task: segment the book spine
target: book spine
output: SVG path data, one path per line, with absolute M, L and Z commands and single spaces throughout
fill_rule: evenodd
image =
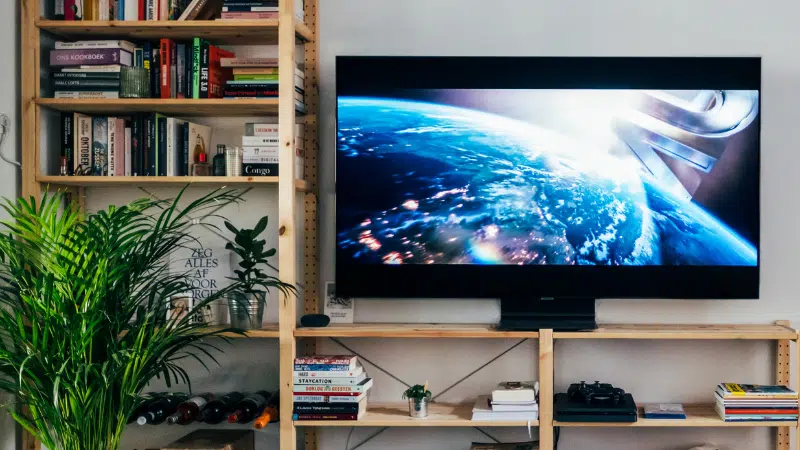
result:
M 147 0 L 138 0 L 138 19 L 139 21 L 143 21 L 147 20 Z
M 120 72 L 52 72 L 51 76 L 54 80 L 75 79 L 105 80 L 120 80 Z
M 362 396 L 358 396 L 318 395 L 296 394 L 292 396 L 295 403 L 299 402 L 312 403 L 324 403 L 347 404 L 360 402 L 363 398 Z
M 157 176 L 167 176 L 167 157 L 166 134 L 166 118 L 160 116 L 157 121 L 157 125 L 158 127 L 156 132 L 157 138 L 157 155 L 156 172 Z
M 200 87 L 199 98 L 204 99 L 209 97 L 209 43 L 204 41 L 201 45 L 200 64 Z
M 158 0 L 159 10 L 158 16 L 159 16 L 158 20 L 160 20 L 165 21 L 169 19 L 169 4 L 170 0 Z
M 226 98 L 275 98 L 279 96 L 278 90 L 258 90 L 254 89 L 250 90 L 244 89 L 236 89 L 224 88 L 223 91 L 223 96 Z
M 147 116 L 145 129 L 146 137 L 144 141 L 145 145 L 145 159 L 144 164 L 145 176 L 156 176 L 156 141 L 155 143 L 156 135 L 156 119 L 154 114 L 152 114 Z
M 184 47 L 184 98 L 193 98 L 192 87 L 193 89 L 193 79 L 192 75 L 193 71 L 193 44 L 186 44 Z
M 117 164 L 117 153 L 118 149 L 117 136 L 117 118 L 113 117 L 109 117 L 107 120 L 108 152 L 107 150 L 108 158 L 108 167 L 106 175 L 111 176 L 116 176 Z
M 154 91 L 150 94 L 154 98 L 161 98 L 161 75 L 160 52 L 160 48 L 153 48 L 153 73 L 152 77 L 154 80 Z
M 74 113 L 61 113 L 61 156 L 66 158 L 67 168 L 68 174 L 71 174 L 74 166 L 74 138 L 75 140 L 74 131 L 75 127 L 74 118 Z
M 340 371 L 347 372 L 352 370 L 349 364 L 345 365 L 316 364 L 297 364 L 297 362 L 294 366 L 294 371 L 334 371 L 338 372 Z
M 179 12 L 178 4 L 178 0 L 167 0 L 169 1 L 169 5 L 168 20 L 177 20 Z
M 131 125 L 131 175 L 136 176 L 142 175 L 141 168 L 141 118 L 142 117 L 136 116 L 132 118 Z
M 83 20 L 97 20 L 98 5 L 96 0 L 83 0 Z
M 228 67 L 235 68 L 233 67 L 246 68 L 246 67 L 253 68 L 267 68 L 278 67 L 278 60 L 273 58 L 237 58 L 225 58 L 221 60 L 222 67 Z
M 176 47 L 177 58 L 176 85 L 176 98 L 186 98 L 185 93 L 185 44 L 177 44 Z
M 108 49 L 96 48 L 94 49 L 76 49 L 54 50 L 50 51 L 50 57 L 49 61 L 51 66 L 97 65 L 121 65 L 130 66 L 132 61 L 132 53 L 119 49 Z
M 76 134 L 77 142 L 76 148 L 77 154 L 75 160 L 74 173 L 77 175 L 90 175 L 93 167 L 92 154 L 92 147 L 93 143 L 92 134 L 92 118 L 84 115 L 77 115 L 76 124 L 77 122 L 77 130 Z
M 64 0 L 64 20 L 71 21 L 76 20 L 76 13 L 77 9 L 75 4 L 77 0 Z
M 134 67 L 140 68 L 144 67 L 143 49 L 141 48 L 136 48 L 134 52 Z
M 116 166 L 115 176 L 125 176 L 125 131 L 126 123 L 124 118 L 117 118 L 116 129 L 116 135 L 117 139 L 116 148 Z
M 124 20 L 129 21 L 134 21 L 138 20 L 139 12 L 139 0 L 125 0 L 125 7 Z
M 174 41 L 170 41 L 170 63 L 169 67 L 170 73 L 170 98 L 177 98 L 177 49 L 176 45 Z
M 171 51 L 168 39 L 160 39 L 160 98 L 165 99 L 171 98 L 170 95 L 170 85 L 171 81 L 170 76 L 170 63 Z
M 97 88 L 97 90 L 103 90 L 99 88 L 113 88 L 118 89 L 120 85 L 120 81 L 117 79 L 57 79 L 53 81 L 53 86 L 56 88 L 70 88 L 74 87 L 81 88 L 81 87 L 88 88 Z M 69 90 L 67 89 L 57 89 L 60 90 Z
M 115 99 L 119 98 L 118 90 L 110 91 L 98 91 L 94 90 L 86 91 L 79 91 L 71 90 L 69 91 L 56 91 L 54 94 L 54 98 L 72 99 Z
M 278 82 L 278 75 L 234 75 L 234 81 L 239 82 L 243 81 L 250 82 L 266 81 L 273 82 Z M 235 82 L 230 84 L 236 84 Z
M 167 118 L 165 121 L 164 140 L 165 163 L 164 176 L 177 176 L 174 169 L 175 167 L 175 123 L 173 118 Z
M 273 137 L 277 138 L 279 131 L 278 124 L 267 124 L 249 123 L 245 123 L 245 136 L 266 136 Z
M 365 385 L 345 386 L 317 385 L 299 385 L 295 384 L 293 387 L 293 392 L 298 393 L 314 393 L 328 395 L 358 395 L 364 392 Z
M 57 20 L 64 20 L 65 18 L 65 5 L 64 0 L 55 0 L 54 3 L 54 19 Z
M 182 139 L 183 147 L 182 151 L 183 153 L 183 159 L 184 163 L 181 169 L 182 171 L 182 175 L 186 176 L 190 175 L 190 167 L 192 163 L 189 156 L 189 147 L 190 123 L 188 122 L 184 124 L 183 135 L 183 141 Z
M 225 5 L 236 6 L 267 6 L 278 7 L 279 2 L 274 0 L 225 0 L 224 3 Z
M 354 361 L 354 357 L 349 356 L 335 357 L 313 356 L 307 357 L 299 357 L 294 359 L 294 364 L 306 364 L 329 365 L 351 365 Z
M 294 384 L 299 385 L 323 385 L 340 386 L 355 385 L 363 381 L 364 377 L 293 377 Z
M 267 13 L 271 12 L 276 13 L 278 12 L 278 7 L 274 7 L 266 6 L 268 7 L 256 6 L 223 6 L 222 11 L 223 13 L 234 12 L 262 12 Z
M 200 66 L 201 52 L 202 42 L 200 38 L 194 38 L 192 48 L 192 98 L 196 99 L 199 98 L 200 84 Z
M 219 19 L 226 20 L 263 20 L 278 19 L 280 14 L 276 12 L 222 12 Z
M 116 0 L 115 10 L 116 14 L 116 20 L 120 21 L 124 21 L 125 19 L 125 9 L 126 1 L 135 1 L 133 0 Z
M 92 175 L 99 176 L 107 175 L 108 165 L 108 119 L 105 117 L 94 117 L 92 120 L 93 131 L 92 136 L 93 143 L 92 150 L 92 156 L 93 164 Z
M 321 421 L 328 420 L 347 420 L 354 421 L 358 420 L 358 414 L 293 414 L 293 420 L 317 420 Z
M 151 21 L 158 20 L 158 12 L 157 7 L 156 0 L 146 0 L 146 15 L 145 20 Z
M 337 372 L 333 371 L 294 371 L 293 374 L 294 377 L 301 377 L 324 378 L 334 378 L 353 377 L 357 377 L 364 371 L 360 367 L 358 371 L 341 371 Z
M 312 403 L 301 403 L 295 402 L 293 412 L 300 414 L 306 413 L 307 414 L 358 414 L 359 410 L 359 403 L 346 404 L 344 403 L 337 404 L 319 405 Z
M 124 132 L 124 167 L 123 176 L 133 176 L 133 151 L 132 153 L 133 134 L 132 123 L 127 123 Z

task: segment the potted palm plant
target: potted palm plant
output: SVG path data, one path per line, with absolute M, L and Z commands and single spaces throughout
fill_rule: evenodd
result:
M 268 216 L 263 216 L 253 229 L 238 229 L 228 221 L 224 223 L 226 228 L 234 234 L 234 240 L 225 244 L 227 249 L 237 254 L 240 258 L 239 269 L 234 270 L 236 277 L 231 279 L 239 283 L 242 289 L 228 293 L 228 301 L 231 324 L 241 329 L 256 329 L 261 327 L 266 301 L 266 296 L 270 289 L 276 289 L 288 296 L 296 293 L 295 287 L 282 282 L 277 278 L 267 274 L 261 269 L 265 267 L 277 272 L 276 268 L 268 260 L 276 254 L 276 248 L 267 249 L 265 240 L 259 237 L 265 231 L 268 223 Z
M 149 397 L 141 392 L 153 378 L 162 378 L 168 387 L 185 382 L 191 391 L 190 376 L 179 364 L 187 358 L 215 362 L 213 352 L 220 351 L 217 340 L 207 339 L 227 333 L 244 333 L 237 328 L 215 329 L 191 319 L 194 311 L 168 319 L 166 299 L 191 289 L 186 274 L 170 273 L 168 260 L 172 251 L 195 241 L 189 232 L 195 216 L 209 216 L 220 203 L 240 201 L 239 192 L 218 190 L 193 201 L 180 211 L 176 206 L 183 198 L 183 191 L 172 201 L 145 199 L 85 215 L 71 206 L 63 207 L 62 195 L 45 195 L 41 202 L 34 199 L 8 202 L 3 206 L 11 218 L 0 223 L 0 292 L 0 390 L 16 396 L 22 407 L 11 409 L 11 416 L 50 450 L 118 449 L 123 431 L 130 415 Z M 236 282 L 193 306 L 196 311 L 226 294 L 243 288 Z
M 424 385 L 414 385 L 407 389 L 403 394 L 403 399 L 408 399 L 409 403 L 409 415 L 413 418 L 424 418 L 428 416 L 428 405 L 432 398 L 432 394 L 428 389 L 428 382 L 426 381 Z

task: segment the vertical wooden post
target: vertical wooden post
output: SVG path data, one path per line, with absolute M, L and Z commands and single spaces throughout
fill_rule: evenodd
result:
M 295 118 L 294 80 L 296 63 L 295 58 L 295 35 L 294 0 L 279 0 L 279 146 L 279 163 L 280 167 L 279 182 L 279 277 L 285 282 L 297 285 L 297 250 L 296 243 L 298 238 L 297 219 L 297 202 L 295 186 Z M 296 450 L 296 429 L 292 420 L 293 398 L 292 392 L 293 378 L 293 361 L 296 355 L 296 345 L 294 335 L 297 317 L 297 298 L 282 296 L 279 309 L 280 385 L 281 406 L 280 413 L 280 450 Z
M 553 413 L 554 372 L 553 337 L 553 330 L 547 329 L 539 330 L 539 424 L 539 446 L 540 450 L 553 450 L 554 446 Z
M 21 192 L 23 197 L 33 196 L 39 201 L 40 189 L 36 176 L 40 169 L 38 165 L 38 156 L 40 144 L 39 127 L 39 111 L 35 101 L 40 92 L 40 38 L 39 31 L 35 25 L 35 21 L 40 15 L 40 0 L 22 0 L 20 4 L 21 52 L 20 58 L 21 92 L 21 141 L 22 145 L 21 160 Z
M 791 340 L 777 340 L 776 369 L 775 376 L 776 384 L 790 385 L 791 381 L 791 354 L 790 350 Z M 777 450 L 789 450 L 790 446 L 790 427 L 779 427 L 776 431 L 777 434 L 776 445 Z M 789 321 L 775 321 L 776 325 L 785 326 L 790 326 Z

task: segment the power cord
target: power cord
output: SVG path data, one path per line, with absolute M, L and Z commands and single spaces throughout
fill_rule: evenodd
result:
M 11 159 L 7 158 L 4 152 L 3 145 L 5 141 L 9 131 L 11 122 L 9 117 L 5 113 L 0 113 L 0 159 L 8 163 L 16 166 L 21 168 L 22 166 L 19 162 Z
M 560 436 L 560 427 L 554 427 L 554 445 L 553 450 L 557 450 Z

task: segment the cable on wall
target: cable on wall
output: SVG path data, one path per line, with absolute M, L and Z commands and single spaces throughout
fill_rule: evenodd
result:
M 22 167 L 21 163 L 12 159 L 7 158 L 4 151 L 3 145 L 10 129 L 11 121 L 9 117 L 4 113 L 0 113 L 0 159 L 8 163 L 16 166 L 20 168 Z

